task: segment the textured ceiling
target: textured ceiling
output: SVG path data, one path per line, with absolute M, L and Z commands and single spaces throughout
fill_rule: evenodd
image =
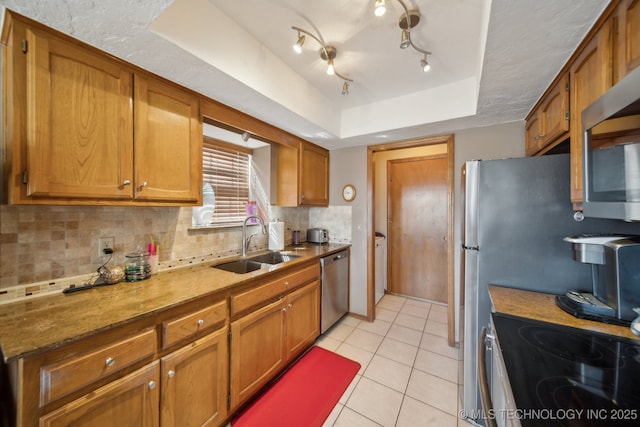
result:
M 406 139 L 523 119 L 607 4 L 604 0 L 405 0 L 408 9 L 419 8 L 422 22 L 411 33 L 417 45 L 434 53 L 428 57 L 434 68 L 425 75 L 417 67 L 422 56 L 418 52 L 399 49 L 398 18 L 402 11 L 397 0 L 387 0 L 388 13 L 380 19 L 373 16 L 372 0 L 194 0 L 107 0 L 0 0 L 0 4 L 210 97 L 330 149 Z M 309 39 L 304 46 L 309 48 L 299 57 L 290 52 L 297 35 L 290 26 L 318 30 L 327 43 L 337 47 L 336 70 L 354 80 L 348 97 L 340 96 L 341 80 L 324 74 L 324 66 Z M 191 29 L 183 35 L 166 31 L 166 19 L 172 27 Z

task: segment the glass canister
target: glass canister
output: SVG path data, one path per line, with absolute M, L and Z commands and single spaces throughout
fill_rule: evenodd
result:
M 146 252 L 136 252 L 125 255 L 126 260 L 125 265 L 126 282 L 133 282 L 148 279 L 151 274 L 151 267 L 149 263 L 149 254 Z

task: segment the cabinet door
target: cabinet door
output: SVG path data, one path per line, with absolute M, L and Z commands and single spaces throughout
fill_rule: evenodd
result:
M 315 281 L 293 292 L 287 296 L 286 327 L 286 356 L 287 360 L 291 360 L 304 350 L 308 346 L 313 343 L 320 333 L 320 288 L 319 281 Z
M 182 202 L 196 204 L 201 200 L 202 174 L 202 127 L 199 114 L 199 99 L 194 95 L 177 87 L 152 78 L 135 75 L 135 107 L 134 112 L 135 128 L 134 157 L 135 161 L 134 196 L 135 200 L 147 200 L 173 202 Z
M 569 86 L 568 75 L 565 76 L 559 80 L 550 92 L 546 95 L 540 108 L 542 132 L 542 144 L 541 149 L 552 143 L 569 131 Z
M 306 142 L 301 142 L 299 148 L 299 204 L 310 206 L 328 206 L 329 200 L 329 152 L 322 148 Z
M 582 157 L 583 153 L 582 111 L 612 86 L 612 73 L 611 69 L 612 53 L 611 22 L 607 20 L 593 38 L 585 47 L 573 63 L 570 69 L 570 109 L 571 113 L 570 136 L 571 180 L 571 200 L 576 208 L 581 208 L 583 197 Z
M 173 426 L 217 426 L 226 418 L 228 370 L 227 329 L 223 328 L 178 350 L 166 356 L 161 359 L 161 383 L 162 387 L 161 406 L 161 423 L 162 427 Z
M 130 185 L 124 183 L 132 181 L 132 151 L 133 127 L 131 103 L 132 93 L 132 72 L 120 65 L 79 46 L 69 44 L 51 35 L 35 29 L 27 28 L 27 146 L 28 180 L 27 195 L 36 198 L 117 199 L 131 199 L 133 193 Z
M 285 366 L 284 347 L 285 334 L 284 329 L 285 308 L 282 300 L 264 307 L 231 323 L 230 374 L 231 411 L 236 408 L 254 394 L 280 371 Z
M 150 427 L 159 425 L 159 387 L 157 383 L 159 375 L 159 365 L 157 361 L 133 373 L 111 383 L 40 418 L 40 427 L 64 427 L 68 426 L 81 427 L 110 427 L 133 426 Z
M 526 120 L 525 129 L 525 152 L 526 156 L 532 156 L 536 154 L 540 149 L 542 134 L 541 126 L 540 113 L 539 108 Z
M 614 76 L 614 83 L 625 77 L 627 74 L 640 65 L 640 1 L 636 0 L 621 0 L 615 11 L 613 12 L 613 16 L 617 23 L 615 30 L 615 42 L 616 46 L 614 62 L 615 75 Z

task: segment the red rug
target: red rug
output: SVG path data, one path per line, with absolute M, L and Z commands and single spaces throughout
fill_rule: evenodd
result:
M 244 427 L 321 426 L 327 418 L 342 395 L 360 369 L 360 364 L 323 348 L 315 346 L 296 363 L 254 402 L 235 418 L 231 423 L 233 427 Z

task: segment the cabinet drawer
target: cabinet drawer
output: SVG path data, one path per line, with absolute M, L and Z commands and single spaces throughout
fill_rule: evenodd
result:
M 285 294 L 288 291 L 308 282 L 319 278 L 319 264 L 315 264 L 278 279 L 256 287 L 236 295 L 231 295 L 231 314 L 234 315 L 252 307 L 260 305 L 274 300 Z
M 163 333 L 162 348 L 165 349 L 176 343 L 207 329 L 221 326 L 225 323 L 227 316 L 226 300 L 224 300 L 196 312 L 169 321 L 163 322 Z
M 54 364 L 42 367 L 40 375 L 40 405 L 43 406 L 100 379 L 119 371 L 136 362 L 155 354 L 157 341 L 155 329 L 151 329 L 137 335 L 84 354 L 64 360 Z

